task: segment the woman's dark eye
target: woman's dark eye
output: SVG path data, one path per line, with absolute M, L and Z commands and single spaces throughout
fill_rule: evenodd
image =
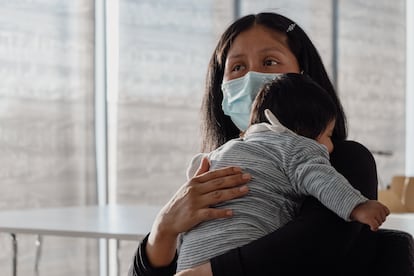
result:
M 265 60 L 264 65 L 266 66 L 270 66 L 278 64 L 279 63 L 275 60 Z
M 242 67 L 241 65 L 237 65 L 235 66 L 234 66 L 232 71 L 239 71 L 243 68 Z

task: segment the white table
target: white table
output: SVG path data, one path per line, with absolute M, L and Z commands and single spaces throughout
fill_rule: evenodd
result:
M 33 234 L 38 235 L 37 250 L 35 265 L 35 271 L 37 274 L 38 263 L 40 256 L 41 236 L 45 235 L 103 239 L 126 240 L 134 240 L 138 241 L 144 237 L 150 230 L 155 217 L 161 207 L 159 206 L 133 205 L 129 206 L 115 205 L 95 206 L 81 206 L 57 208 L 39 209 L 29 209 L 0 211 L 0 232 L 10 233 L 13 238 L 13 275 L 17 275 L 17 234 Z M 402 230 L 414 235 L 414 213 L 406 213 L 404 214 L 390 214 L 381 228 Z
M 38 235 L 37 246 L 37 251 L 35 265 L 35 272 L 38 273 L 38 263 L 40 258 L 41 246 L 41 237 L 44 235 L 104 239 L 113 239 L 117 241 L 122 240 L 141 240 L 150 230 L 155 217 L 161 207 L 140 205 L 134 206 L 111 205 L 99 206 L 95 205 L 93 206 L 81 206 L 46 209 L 29 209 L 0 211 L 0 232 L 11 233 L 13 241 L 13 275 L 17 276 L 17 234 L 33 234 Z
M 381 228 L 390 229 L 401 230 L 410 233 L 414 238 L 414 213 L 393 213 L 388 216 L 386 220 L 381 227 Z

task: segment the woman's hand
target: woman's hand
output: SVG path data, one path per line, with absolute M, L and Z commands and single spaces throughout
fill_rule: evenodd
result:
M 156 218 L 149 236 L 146 248 L 147 255 L 151 263 L 154 267 L 161 266 L 165 266 L 171 263 L 175 255 L 177 240 L 180 233 L 187 231 L 203 221 L 219 218 L 232 217 L 232 210 L 226 209 L 210 208 L 210 206 L 225 201 L 243 196 L 248 192 L 247 186 L 242 184 L 247 183 L 251 177 L 249 174 L 243 174 L 240 168 L 234 167 L 229 167 L 212 171 L 209 171 L 209 162 L 207 158 L 203 158 L 199 168 L 194 177 L 182 186 L 180 188 L 168 203 L 161 209 Z
M 181 271 L 178 273 L 174 275 L 176 276 L 213 276 L 211 267 L 210 262 L 207 263 L 203 264 L 193 268 Z

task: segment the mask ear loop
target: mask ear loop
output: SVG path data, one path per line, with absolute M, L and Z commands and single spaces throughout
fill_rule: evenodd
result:
M 282 124 L 280 122 L 276 117 L 269 109 L 265 109 L 264 113 L 266 117 L 270 124 L 271 125 L 267 125 L 267 128 L 270 130 L 277 132 L 289 132 L 294 134 L 294 132 L 287 128 Z
M 269 122 L 273 125 L 281 125 L 279 121 L 275 116 L 269 109 L 265 109 L 264 113 L 265 115 L 265 116 Z

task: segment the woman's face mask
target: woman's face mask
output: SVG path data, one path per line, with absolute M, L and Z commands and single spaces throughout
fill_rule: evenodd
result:
M 225 114 L 230 117 L 233 122 L 241 131 L 245 131 L 247 129 L 250 117 L 251 106 L 256 96 L 264 84 L 273 80 L 280 74 L 274 73 L 262 73 L 250 71 L 242 77 L 228 81 L 223 82 L 221 87 L 223 94 L 222 108 Z

